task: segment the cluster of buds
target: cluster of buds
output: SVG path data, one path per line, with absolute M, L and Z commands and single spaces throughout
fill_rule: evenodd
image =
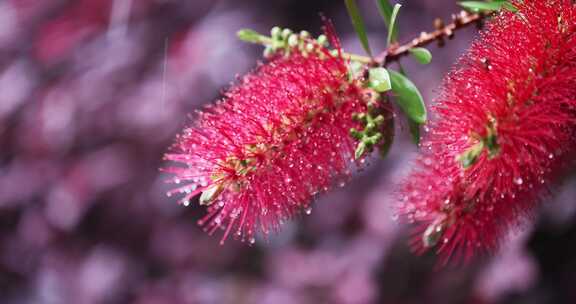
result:
M 391 111 L 385 111 L 380 101 L 382 97 L 378 93 L 368 89 L 364 94 L 370 96 L 367 105 L 366 111 L 359 113 L 354 113 L 352 117 L 353 119 L 361 124 L 362 129 L 350 128 L 350 135 L 359 142 L 355 151 L 355 159 L 359 159 L 367 153 L 371 153 L 375 147 L 379 147 L 382 155 L 387 154 L 391 144 L 390 138 L 393 136 L 393 132 L 390 132 L 393 127 L 393 120 L 391 116 L 385 117 L 385 115 Z
M 323 55 L 319 48 L 324 48 L 328 46 L 328 39 L 326 35 L 322 34 L 315 39 L 312 36 L 308 31 L 301 31 L 297 34 L 292 29 L 276 27 L 271 28 L 270 36 L 262 35 L 252 30 L 246 29 L 240 30 L 238 33 L 238 37 L 242 40 L 248 42 L 261 44 L 265 46 L 263 54 L 265 58 L 270 59 L 279 54 L 289 56 L 292 52 L 296 51 L 305 56 L 313 52 Z M 337 56 L 337 49 L 332 54 Z

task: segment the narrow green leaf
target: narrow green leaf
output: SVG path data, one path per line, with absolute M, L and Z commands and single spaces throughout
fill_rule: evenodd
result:
M 372 57 L 372 55 L 368 41 L 368 37 L 367 36 L 365 27 L 364 22 L 360 14 L 357 6 L 355 0 L 345 0 L 345 2 L 349 16 L 350 16 L 352 23 L 366 53 Z
M 400 10 L 401 6 L 400 4 L 395 4 L 392 13 L 390 20 L 390 25 L 388 26 L 388 30 L 387 45 L 390 45 L 393 40 L 393 34 L 395 30 L 396 26 L 396 22 L 399 10 Z
M 391 19 L 393 10 L 393 7 L 388 0 L 377 0 L 378 8 L 380 13 L 387 28 L 389 28 L 391 23 Z M 397 41 L 398 33 L 398 27 L 394 27 L 393 31 L 392 32 L 392 42 L 393 42 Z
M 432 55 L 428 49 L 424 48 L 412 48 L 411 50 L 410 48 L 410 53 L 415 59 L 418 63 L 423 64 L 428 64 L 430 63 L 432 59 Z
M 388 70 L 391 80 L 392 90 L 394 93 L 396 102 L 407 116 L 413 121 L 419 124 L 425 123 L 427 116 L 425 105 L 422 97 L 419 91 L 412 81 L 398 72 L 392 70 Z
M 369 70 L 369 84 L 368 82 L 369 87 L 380 93 L 385 92 L 391 89 L 391 84 L 390 77 L 388 72 L 385 68 L 381 67 L 376 67 L 378 68 L 373 68 Z
M 504 8 L 513 12 L 517 12 L 517 8 L 513 6 L 510 2 L 506 1 L 494 1 L 490 2 L 476 1 L 464 1 L 459 3 L 459 5 L 468 10 L 475 12 L 484 12 L 497 11 Z
M 255 31 L 250 29 L 242 29 L 237 32 L 237 37 L 241 40 L 246 42 L 255 43 L 259 43 L 261 40 L 262 35 L 261 35 Z

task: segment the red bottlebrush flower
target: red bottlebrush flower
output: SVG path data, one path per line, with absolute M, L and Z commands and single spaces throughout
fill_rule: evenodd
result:
M 166 154 L 165 159 L 185 165 L 166 169 L 175 175 L 172 182 L 185 184 L 168 194 L 185 193 L 180 201 L 187 205 L 191 198 L 201 193 L 200 204 L 208 205 L 208 214 L 199 222 L 211 234 L 219 228 L 225 229 L 222 243 L 232 230 L 243 240 L 253 241 L 257 230 L 268 233 L 279 228 L 280 223 L 307 208 L 317 193 L 325 191 L 335 183 L 342 183 L 356 164 L 350 161 L 354 156 L 355 143 L 348 131 L 359 124 L 351 119 L 354 112 L 365 112 L 366 104 L 363 100 L 363 89 L 358 81 L 348 79 L 347 62 L 339 56 L 330 55 L 328 49 L 314 43 L 314 51 L 308 46 L 306 53 L 294 49 L 289 56 L 281 55 L 258 67 L 255 72 L 244 77 L 241 82 L 226 93 L 224 99 L 200 112 L 192 125 L 179 136 L 172 153 Z
M 417 223 L 417 236 L 413 243 L 416 251 L 422 252 L 433 247 L 445 264 L 449 259 L 468 260 L 477 252 L 490 252 L 496 249 L 508 229 L 518 227 L 535 208 L 551 184 L 561 176 L 569 158 L 575 153 L 576 99 L 576 7 L 572 1 L 562 0 L 517 1 L 518 13 L 504 12 L 495 18 L 446 79 L 438 101 L 432 112 L 434 118 L 422 146 L 423 151 L 416 168 L 400 188 L 401 198 L 399 213 L 411 223 Z

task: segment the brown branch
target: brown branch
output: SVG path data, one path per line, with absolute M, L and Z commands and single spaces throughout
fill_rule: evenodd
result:
M 445 25 L 441 19 L 435 19 L 434 24 L 436 30 L 430 33 L 422 32 L 419 37 L 405 44 L 401 45 L 395 44 L 374 58 L 374 64 L 380 66 L 385 66 L 392 62 L 399 60 L 403 56 L 408 55 L 411 49 L 425 46 L 436 41 L 442 46 L 444 45 L 444 38 L 452 39 L 456 30 L 461 29 L 470 25 L 475 24 L 480 27 L 484 18 L 488 16 L 487 14 L 479 13 L 471 13 L 463 10 L 458 14 L 453 14 L 451 23 Z

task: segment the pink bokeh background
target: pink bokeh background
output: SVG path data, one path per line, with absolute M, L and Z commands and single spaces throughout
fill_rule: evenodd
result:
M 195 224 L 204 212 L 199 206 L 183 207 L 164 194 L 169 187 L 158 169 L 162 165 L 162 156 L 178 131 L 189 121 L 187 114 L 216 99 L 235 77 L 252 69 L 261 57 L 261 48 L 237 41 L 234 32 L 243 27 L 265 32 L 275 25 L 308 30 L 319 35 L 321 12 L 333 20 L 348 52 L 363 52 L 354 35 L 342 1 L 252 0 L 244 1 L 222 0 L 5 0 L 0 3 L 0 303 L 16 304 L 35 303 L 351 303 L 575 303 L 576 295 L 572 286 L 576 279 L 575 179 L 559 185 L 539 216 L 523 231 L 512 233 L 499 252 L 464 266 L 436 270 L 434 255 L 418 257 L 408 252 L 406 228 L 393 219 L 393 186 L 405 176 L 417 151 L 401 124 L 389 158 L 376 159 L 350 183 L 320 198 L 310 214 L 285 224 L 282 232 L 252 246 L 231 240 L 221 247 L 217 238 L 207 236 Z M 430 104 L 443 76 L 465 50 L 478 31 L 474 28 L 463 30 L 443 48 L 430 47 L 435 59 L 426 67 L 405 59 L 403 64 Z M 405 2 L 400 15 L 400 37 L 403 42 L 430 28 L 435 17 L 447 19 L 460 8 L 451 0 L 414 0 Z M 367 21 L 372 49 L 383 49 L 386 33 L 373 0 L 358 1 Z

